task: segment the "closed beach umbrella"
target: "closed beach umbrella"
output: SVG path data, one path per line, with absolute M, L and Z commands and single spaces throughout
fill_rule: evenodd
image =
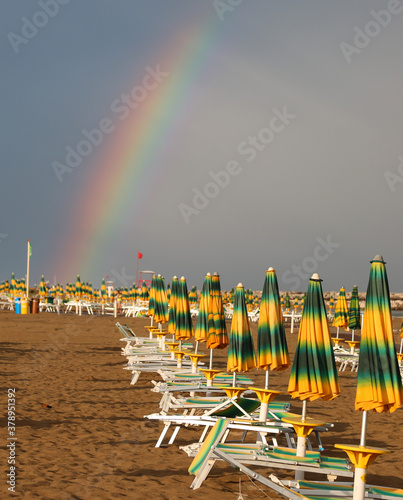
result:
M 365 495 L 365 481 L 367 465 L 371 463 L 378 455 L 389 451 L 377 448 L 366 447 L 367 411 L 372 410 L 379 413 L 384 412 L 393 412 L 400 407 L 403 401 L 403 389 L 394 342 L 389 289 L 384 259 L 378 254 L 371 263 L 369 281 L 366 295 L 364 321 L 362 326 L 358 373 L 357 374 L 357 389 L 354 409 L 363 411 L 360 443 L 359 446 L 350 445 L 336 445 L 336 447 L 345 450 L 355 465 L 354 488 L 354 500 L 363 500 Z M 368 462 L 360 459 L 363 454 L 369 458 Z
M 82 293 L 82 287 L 79 274 L 78 276 L 77 274 L 75 289 L 75 295 L 79 298 L 81 297 Z
M 335 313 L 332 325 L 337 327 L 337 336 L 338 338 L 339 328 L 341 327 L 347 330 L 349 321 L 348 316 L 348 308 L 345 293 L 344 287 L 342 287 L 339 294 L 335 309 Z
M 365 304 L 365 311 L 361 337 L 355 408 L 358 410 L 382 412 L 394 412 L 403 403 L 403 392 L 400 374 L 394 342 L 389 289 L 385 265 L 382 257 L 378 254 L 371 263 L 370 275 Z
M 227 370 L 234 373 L 233 385 L 235 386 L 237 372 L 246 372 L 255 367 L 256 365 L 253 343 L 245 300 L 245 294 L 243 285 L 239 282 L 235 292 L 235 300 L 234 304 L 229 343 L 227 366 Z
M 209 331 L 208 322 L 209 313 L 210 297 L 212 282 L 211 274 L 207 273 L 204 280 L 200 298 L 199 311 L 197 318 L 197 322 L 195 330 L 195 340 L 198 342 L 206 342 L 208 335 Z
M 286 369 L 290 365 L 290 361 L 285 333 L 276 273 L 273 268 L 269 268 L 266 273 L 261 299 L 258 328 L 257 351 L 257 367 L 266 370 L 266 390 L 268 387 L 268 378 L 269 370 L 281 371 Z
M 100 290 L 101 299 L 102 301 L 106 301 L 107 297 L 107 292 L 106 287 L 105 280 L 103 277 Z
M 43 275 L 42 274 L 39 288 L 39 294 L 41 297 L 45 297 L 47 292 L 46 290 L 45 279 Z
M 171 284 L 167 283 L 166 292 L 168 302 L 169 304 L 171 292 L 170 285 Z
M 192 337 L 193 333 L 192 321 L 191 317 L 189 300 L 187 286 L 185 277 L 181 277 L 179 284 L 177 301 L 176 302 L 176 330 L 175 335 L 177 340 L 188 340 Z
M 168 322 L 168 304 L 163 279 L 161 275 L 159 274 L 156 279 L 156 284 L 154 302 L 154 321 L 161 324 Z
M 285 300 L 285 304 L 286 310 L 289 310 L 291 306 L 290 299 L 288 292 L 286 294 Z
M 168 332 L 171 334 L 175 334 L 176 328 L 176 306 L 179 288 L 179 284 L 177 276 L 173 276 L 172 285 L 170 297 L 169 311 L 168 326 Z
M 145 301 L 149 299 L 149 292 L 146 284 L 145 281 L 143 281 L 141 289 L 141 293 L 140 295 L 141 299 Z
M 14 273 L 12 273 L 10 283 L 10 292 L 12 296 L 15 296 L 17 291 L 16 286 L 16 281 Z
M 206 346 L 210 349 L 221 349 L 225 348 L 229 345 L 229 341 L 226 326 L 220 283 L 219 275 L 216 272 L 211 279 L 211 290 L 209 303 L 208 326 L 208 336 Z M 211 355 L 212 351 L 210 351 Z
M 349 313 L 349 322 L 348 326 L 352 331 L 352 340 L 354 340 L 354 331 L 361 328 L 361 318 L 359 301 L 358 292 L 357 286 L 354 286 L 353 289 L 351 298 L 350 302 Z
M 153 275 L 150 289 L 149 294 L 148 316 L 150 316 L 153 318 L 154 315 L 155 299 L 156 284 L 157 276 Z
M 308 291 L 300 326 L 296 350 L 292 367 L 288 390 L 292 398 L 296 398 L 313 401 L 320 398 L 324 400 L 331 400 L 338 396 L 340 392 L 337 370 L 331 340 L 322 291 L 321 281 L 316 273 L 309 280 Z
M 197 287 L 195 286 L 193 286 L 189 294 L 189 299 L 190 303 L 195 304 L 197 301 Z
M 332 400 L 340 394 L 338 376 L 326 313 L 320 277 L 315 273 L 309 281 L 307 297 L 305 303 L 299 331 L 298 339 L 289 382 L 288 391 L 292 398 L 298 398 L 303 401 L 302 413 L 300 420 L 306 423 L 307 401 L 313 401 L 317 399 Z M 307 434 L 298 434 L 297 445 L 297 456 L 305 456 Z M 296 471 L 295 479 L 303 479 L 304 475 L 303 471 Z
M 298 298 L 296 297 L 295 296 L 294 305 L 294 311 L 296 312 L 299 306 Z

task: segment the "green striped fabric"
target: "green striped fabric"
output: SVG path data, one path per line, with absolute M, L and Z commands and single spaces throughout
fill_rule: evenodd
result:
M 214 417 L 215 416 L 230 418 L 235 418 L 240 416 L 244 416 L 244 414 L 238 407 L 231 403 L 228 407 L 219 410 L 213 413 Z M 259 400 L 244 398 L 241 397 L 237 399 L 237 403 L 242 409 L 248 413 L 250 413 L 260 407 L 260 402 Z
M 258 328 L 257 351 L 257 367 L 267 370 L 283 371 L 291 364 L 289 356 L 282 314 L 276 273 L 274 269 L 269 269 L 266 274 L 262 295 L 260 307 Z
M 223 306 L 219 274 L 215 273 L 212 278 L 209 306 L 208 323 L 208 336 L 206 346 L 210 349 L 222 349 L 227 347 L 229 343 Z
M 309 282 L 308 291 L 300 326 L 297 345 L 289 382 L 288 391 L 293 398 L 314 400 L 320 398 L 327 400 L 333 399 L 339 395 L 340 389 L 337 370 L 332 346 L 320 279 L 311 278 Z
M 361 327 L 361 319 L 358 292 L 357 286 L 354 286 L 353 289 L 351 298 L 350 302 L 349 313 L 349 328 L 353 330 L 359 330 Z
M 348 314 L 348 310 L 346 298 L 345 293 L 345 289 L 341 288 L 336 304 L 334 317 L 332 325 L 335 327 L 347 328 L 349 323 Z
M 246 372 L 256 366 L 253 342 L 245 301 L 245 293 L 244 288 L 240 283 L 236 288 L 235 300 L 232 319 L 231 330 L 228 353 L 227 370 L 231 372 Z
M 176 329 L 175 336 L 177 340 L 189 340 L 193 335 L 193 330 L 187 286 L 186 280 L 183 276 L 179 282 L 178 294 L 176 304 Z
M 207 436 L 201 447 L 199 451 L 192 462 L 188 470 L 189 474 L 196 475 L 200 468 L 203 463 L 210 452 L 213 445 L 218 442 L 220 438 L 223 434 L 228 424 L 225 418 L 216 420 L 217 421 Z
M 389 290 L 385 264 L 381 256 L 377 256 L 371 263 L 370 273 L 365 305 L 365 311 L 361 337 L 358 374 L 357 375 L 357 390 L 355 404 L 355 410 L 374 410 L 378 412 L 394 411 L 401 406 L 403 399 L 403 389 L 394 341 Z
M 211 277 L 210 273 L 207 273 L 204 280 L 200 300 L 199 309 L 195 331 L 195 340 L 199 342 L 206 342 L 208 335 L 208 319 L 209 313 L 208 309 L 210 300 L 211 284 Z
M 299 480 L 298 484 L 300 488 L 323 490 L 344 491 L 348 492 L 353 491 L 353 486 L 343 485 L 339 485 L 335 482 L 308 481 L 304 480 Z

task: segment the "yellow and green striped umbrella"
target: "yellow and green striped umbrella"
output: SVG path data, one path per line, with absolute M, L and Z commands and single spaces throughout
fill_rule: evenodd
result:
M 280 296 L 280 304 L 282 309 L 284 309 L 285 305 L 285 301 L 284 296 Z
M 321 398 L 325 400 L 331 400 L 339 395 L 340 389 L 337 370 L 330 336 L 322 290 L 321 281 L 316 273 L 309 280 L 308 291 L 300 326 L 296 350 L 292 367 L 288 390 L 292 398 L 311 401 Z
M 349 313 L 349 322 L 348 326 L 352 331 L 361 329 L 361 314 L 359 302 L 358 291 L 357 286 L 354 286 L 353 289 L 351 298 L 350 302 Z
M 175 335 L 177 340 L 189 340 L 193 334 L 193 329 L 190 308 L 186 279 L 182 276 L 179 283 L 178 294 L 176 304 L 176 328 Z
M 273 268 L 269 268 L 266 273 L 260 306 L 258 329 L 257 350 L 257 367 L 266 370 L 268 375 L 268 370 L 283 371 L 291 364 L 289 356 L 281 308 L 276 272 Z M 268 379 L 265 384 L 268 386 Z
M 294 305 L 294 311 L 296 312 L 298 310 L 299 306 L 298 298 L 296 297 L 295 296 Z
M 331 295 L 329 301 L 329 308 L 330 312 L 332 312 L 335 306 L 334 301 L 333 295 Z
M 159 274 L 156 279 L 155 293 L 154 300 L 154 312 L 153 316 L 156 323 L 167 323 L 169 318 L 168 317 L 168 303 L 166 293 L 162 276 Z
M 170 299 L 171 292 L 170 285 L 171 284 L 167 283 L 166 291 L 168 303 L 169 303 Z
M 157 280 L 157 276 L 153 275 L 149 293 L 149 301 L 148 312 L 148 316 L 154 317 L 155 297 L 156 288 Z
M 77 274 L 75 289 L 75 293 L 76 297 L 80 298 L 82 294 L 82 287 L 79 274 L 78 276 Z
M 172 285 L 170 297 L 169 311 L 168 328 L 168 332 L 173 335 L 176 330 L 176 308 L 177 300 L 179 289 L 179 284 L 177 276 L 173 276 Z
M 140 298 L 144 301 L 150 300 L 149 299 L 149 292 L 145 281 L 143 281 L 141 289 Z
M 200 299 L 199 310 L 195 332 L 195 340 L 198 342 L 206 342 L 209 332 L 208 320 L 209 316 L 210 294 L 211 293 L 212 281 L 211 274 L 207 273 L 204 280 Z
M 229 344 L 222 298 L 219 275 L 216 272 L 211 278 L 211 289 L 208 310 L 209 311 L 208 318 L 208 334 L 206 346 L 210 349 L 221 349 L 226 348 Z
M 193 304 L 197 303 L 197 287 L 195 286 L 194 285 L 189 293 L 189 302 Z
M 234 372 L 246 372 L 255 367 L 256 363 L 253 342 L 245 300 L 245 293 L 243 285 L 240 283 L 236 288 L 230 336 L 227 365 L 227 371 Z
M 401 406 L 403 399 L 403 390 L 394 342 L 389 289 L 385 263 L 379 254 L 371 263 L 370 273 L 365 305 L 365 311 L 361 337 L 355 406 L 355 410 L 373 410 L 377 412 L 392 412 Z
M 43 275 L 42 274 L 39 288 L 39 294 L 41 297 L 45 297 L 47 293 L 45 282 L 45 279 Z
M 104 277 L 102 280 L 100 291 L 101 300 L 104 301 L 102 302 L 106 301 L 107 297 L 107 291 Z
M 16 286 L 16 281 L 14 273 L 12 273 L 10 283 L 10 292 L 12 296 L 15 296 L 17 291 Z
M 290 299 L 288 292 L 286 292 L 285 302 L 285 306 L 286 310 L 289 310 L 291 306 Z
M 345 293 L 344 287 L 341 287 L 339 295 L 336 304 L 334 317 L 332 325 L 335 327 L 341 327 L 347 330 L 349 321 L 348 316 L 348 308 Z

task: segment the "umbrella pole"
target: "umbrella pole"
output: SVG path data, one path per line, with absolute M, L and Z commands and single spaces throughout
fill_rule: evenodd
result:
M 368 469 L 360 467 L 355 466 L 354 479 L 354 485 L 353 500 L 364 500 L 365 494 L 365 487 L 366 485 L 365 480 L 365 476 Z M 360 442 L 360 447 L 365 447 L 366 441 L 367 419 L 368 415 L 367 411 L 363 411 L 362 420 Z
M 234 370 L 233 375 L 233 384 L 232 382 L 233 387 L 236 387 L 236 373 Z
M 403 338 L 402 338 L 400 343 L 400 347 L 399 354 L 403 353 L 402 352 L 403 346 Z
M 269 371 L 267 368 L 265 376 L 265 389 L 268 389 L 269 387 Z
M 195 354 L 199 353 L 198 352 L 198 349 L 199 341 L 196 341 L 195 348 Z
M 339 327 L 337 327 L 336 339 L 337 338 L 339 338 Z
M 209 367 L 210 371 L 212 369 L 213 355 L 213 350 L 214 349 L 210 348 L 210 354 Z
M 299 457 L 305 457 L 306 455 L 306 441 L 307 437 L 305 436 L 298 436 L 297 439 L 297 445 L 296 456 Z M 303 400 L 303 402 L 301 420 L 304 421 L 306 420 L 307 412 L 307 400 Z M 296 470 L 295 475 L 295 479 L 296 481 L 300 480 L 304 480 L 304 471 Z
M 368 417 L 367 411 L 363 411 L 362 422 L 361 431 L 360 442 L 360 446 L 365 446 L 366 444 L 366 439 L 367 421 L 367 415 Z
M 352 329 L 352 339 L 350 340 L 354 341 L 354 335 L 355 331 L 356 330 Z

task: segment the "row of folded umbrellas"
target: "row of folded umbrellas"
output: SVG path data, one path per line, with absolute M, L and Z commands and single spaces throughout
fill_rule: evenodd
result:
M 246 372 L 256 367 L 266 370 L 284 370 L 290 365 L 276 272 L 271 267 L 266 273 L 259 314 L 257 351 L 255 355 L 246 306 L 244 287 L 240 284 L 236 287 L 230 336 L 227 335 L 219 278 L 217 274 L 206 276 L 201 295 L 198 318 L 194 333 L 196 342 L 204 342 L 209 349 L 228 347 L 227 370 L 231 372 Z M 371 410 L 378 412 L 394 412 L 403 403 L 403 387 L 393 334 L 389 288 L 385 264 L 381 256 L 376 256 L 371 264 L 361 336 L 355 409 L 363 411 L 363 421 L 359 450 L 366 450 L 366 432 L 367 412 Z M 313 275 L 309 282 L 288 389 L 290 395 L 303 401 L 306 413 L 306 402 L 318 399 L 331 400 L 340 395 L 340 388 L 321 282 L 318 275 Z M 179 280 L 175 277 L 172 283 L 169 313 L 167 307 L 166 294 L 161 277 L 157 275 L 154 291 L 150 298 L 149 314 L 156 323 L 168 323 L 168 332 L 174 334 L 177 340 L 188 340 L 192 335 L 192 322 L 185 277 Z M 346 321 L 342 313 L 344 293 L 340 305 L 335 311 L 334 326 L 349 326 L 348 308 Z M 356 308 L 358 322 L 360 315 L 356 287 L 349 308 Z M 356 323 L 353 328 L 362 326 Z M 269 383 L 266 376 L 266 389 Z
M 80 275 L 77 276 L 75 284 L 67 283 L 64 288 L 61 284 L 48 286 L 43 274 L 40 283 L 37 288 L 39 296 L 45 297 L 46 296 L 72 298 L 86 298 L 90 300 L 107 300 L 108 294 L 105 279 L 103 279 L 100 288 L 94 288 L 90 282 L 81 282 Z M 146 282 L 143 282 L 141 287 L 137 287 L 135 283 L 129 288 L 118 288 L 112 291 L 114 297 L 119 296 L 122 300 L 131 301 L 139 300 L 148 301 L 150 297 L 150 293 L 155 285 L 155 280 L 151 285 L 151 290 L 148 289 Z M 13 272 L 11 279 L 0 282 L 0 294 L 9 294 L 17 297 L 26 295 L 27 289 L 25 279 L 16 279 Z M 354 287 L 351 302 L 350 309 L 347 308 L 344 288 L 341 288 L 335 311 L 339 311 L 338 317 L 342 318 L 340 321 L 351 316 L 352 304 L 357 304 L 358 309 L 359 308 L 357 287 Z M 281 305 L 284 310 L 288 311 L 293 308 L 296 311 L 303 308 L 306 297 L 306 293 L 301 298 L 295 297 L 292 304 L 288 291 L 280 297 Z M 250 310 L 249 306 L 259 307 L 260 303 L 259 297 L 254 294 L 252 290 L 246 288 L 245 293 L 245 302 Z M 223 290 L 222 297 L 223 304 L 234 304 L 235 292 L 233 287 L 229 292 Z M 195 304 L 199 302 L 197 287 L 193 286 L 188 294 L 190 303 Z M 333 295 L 331 296 L 328 306 L 331 313 L 335 307 Z M 168 282 L 166 289 L 167 301 L 170 301 L 171 288 Z M 345 322 L 339 325 L 344 327 Z M 347 325 L 352 328 L 351 324 Z

